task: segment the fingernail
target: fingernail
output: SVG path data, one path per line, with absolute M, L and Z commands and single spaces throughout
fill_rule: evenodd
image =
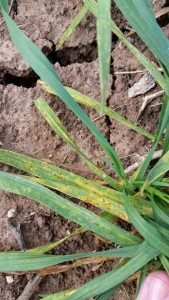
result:
M 155 276 L 148 276 L 145 280 L 140 290 L 140 292 L 137 298 L 137 300 L 167 300 L 169 296 L 169 285 L 168 285 L 161 279 Z

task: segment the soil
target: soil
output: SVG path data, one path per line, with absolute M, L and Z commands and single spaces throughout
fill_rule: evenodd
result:
M 0 27 L 0 141 L 5 149 L 14 151 L 47 161 L 57 166 L 61 165 L 64 161 L 63 167 L 87 178 L 92 179 L 97 178 L 90 170 L 79 156 L 65 144 L 61 138 L 54 133 L 34 106 L 34 100 L 40 96 L 47 100 L 68 130 L 72 138 L 76 143 L 95 163 L 109 174 L 113 175 L 100 159 L 103 152 L 89 131 L 58 98 L 46 93 L 38 81 L 38 78 L 20 56 L 11 41 L 4 23 Z M 55 46 L 70 22 L 81 8 L 83 3 L 79 0 L 66 1 L 52 0 L 44 1 L 38 0 L 19 0 L 14 2 L 11 12 L 11 16 L 20 27 L 39 47 L 52 62 L 64 85 L 71 87 L 100 101 L 99 70 L 98 66 L 95 19 L 92 15 L 88 14 L 62 48 L 58 51 Z M 25 243 L 28 249 L 58 240 L 75 230 L 78 226 L 54 213 L 48 209 L 26 198 L 10 194 L 1 190 L 0 195 L 1 202 L 0 217 L 0 251 L 20 249 L 10 230 L 7 219 L 7 213 L 11 208 L 16 210 L 15 223 L 20 224 Z M 135 122 L 141 105 L 143 96 L 128 99 L 128 89 L 139 80 L 141 74 L 133 74 L 115 75 L 117 71 L 130 71 L 143 69 L 141 65 L 125 47 L 113 35 L 112 58 L 112 63 L 107 101 L 107 105 L 117 111 L 130 121 Z M 125 168 L 137 161 L 137 156 L 146 154 L 151 146 L 151 141 L 106 116 L 101 116 L 95 123 L 107 140 L 111 143 L 122 159 Z M 39 299 L 38 294 L 47 294 L 74 287 L 78 287 L 91 279 L 112 269 L 117 261 L 107 262 L 96 268 L 90 265 L 86 265 L 58 274 L 45 276 L 31 299 L 35 300 Z M 94 251 L 97 244 L 97 250 L 110 249 L 114 246 L 97 240 L 95 236 L 88 232 L 70 239 L 56 248 L 52 253 L 62 254 Z M 13 274 L 13 283 L 7 284 L 6 274 L 0 274 L 0 299 L 5 300 L 15 300 L 19 296 L 32 275 L 28 274 L 20 276 Z M 155 132 L 160 109 L 158 103 L 162 100 L 157 98 L 154 102 L 155 106 L 147 108 L 141 120 L 140 126 L 152 133 Z M 121 287 L 111 300 L 121 300 L 134 299 L 135 281 Z M 112 14 L 113 18 L 124 32 L 127 22 L 113 3 Z M 156 63 L 155 59 L 135 33 L 130 39 L 146 55 Z M 160 17 L 159 22 L 168 37 L 169 27 L 165 17 Z M 100 114 L 90 108 L 83 107 L 93 121 Z M 156 12 L 168 2 L 166 1 L 153 1 Z M 10 171 L 10 167 L 1 165 L 1 170 Z M 150 93 L 160 89 L 156 86 Z

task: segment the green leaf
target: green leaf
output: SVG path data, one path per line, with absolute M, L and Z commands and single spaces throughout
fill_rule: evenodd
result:
M 160 119 L 158 124 L 157 133 L 152 147 L 148 155 L 136 172 L 135 172 L 133 176 L 133 180 L 141 180 L 143 177 L 149 165 L 153 155 L 155 151 L 161 137 L 168 123 L 169 117 L 169 97 L 165 94 L 164 93 L 162 109 L 160 115 Z M 147 183 L 146 182 L 142 189 L 142 193 L 143 191 L 147 185 Z
M 86 229 L 91 231 L 108 239 L 118 244 L 126 246 L 129 245 L 135 245 L 141 242 L 141 239 L 126 231 L 120 228 L 101 218 L 88 210 L 77 205 L 67 200 L 46 188 L 38 184 L 31 181 L 20 176 L 0 171 L 0 188 L 13 193 L 25 196 L 38 202 L 44 205 L 68 219 L 75 222 L 80 225 Z
M 100 296 L 96 297 L 96 300 L 108 300 L 117 290 L 120 286 L 120 284 L 107 291 L 101 294 Z
M 106 174 L 93 163 L 84 153 L 72 140 L 69 135 L 66 129 L 61 122 L 57 116 L 44 99 L 40 97 L 35 102 L 35 104 L 38 109 L 50 126 L 56 133 L 62 137 L 62 139 L 66 141 L 66 143 L 70 145 L 85 161 L 92 170 L 106 182 L 116 189 L 118 189 L 119 185 L 118 183 Z
M 40 269 L 65 262 L 74 260 L 76 259 L 94 257 L 130 257 L 134 256 L 136 251 L 138 250 L 138 246 L 133 246 L 131 247 L 127 247 L 109 250 L 105 251 L 75 254 L 67 255 L 59 255 L 39 254 L 31 253 L 27 251 L 25 252 L 20 251 L 6 252 L 0 252 L 0 272 L 8 272 L 23 271 Z
M 156 228 L 155 228 L 150 224 L 143 219 L 135 209 L 129 202 L 126 195 L 126 203 L 125 208 L 126 206 L 126 211 L 132 223 L 138 231 L 145 239 L 151 245 L 161 253 L 169 257 L 168 245 L 168 241 L 158 232 Z
M 169 183 L 165 181 L 154 181 L 152 184 L 152 186 L 161 187 L 169 187 Z
M 148 59 L 131 44 L 129 42 L 113 21 L 112 22 L 112 30 L 122 41 L 137 58 L 145 67 L 155 79 L 161 86 L 165 90 L 167 90 L 167 82 L 157 69 Z M 133 177 L 133 180 L 140 180 L 144 175 L 147 169 L 161 136 L 166 126 L 168 120 L 169 110 L 169 102 L 166 95 L 164 99 L 163 109 L 162 110 L 160 122 L 157 133 L 156 139 L 152 148 L 149 154 L 146 159 L 141 166 L 136 172 Z M 123 14 L 129 16 L 135 16 L 135 21 L 139 23 L 142 16 L 145 20 L 145 14 L 140 15 L 140 11 L 145 11 L 143 10 L 138 10 L 138 8 L 142 2 L 141 0 L 137 1 L 137 4 L 133 4 L 133 0 L 130 0 L 130 3 L 122 0 L 117 0 L 116 2 L 120 9 L 123 7 L 124 9 Z M 85 5 L 98 17 L 97 9 L 94 9 L 94 5 L 97 5 L 94 0 L 95 4 L 91 1 L 84 0 Z M 140 27 L 140 31 L 142 29 L 146 32 L 151 36 L 151 31 L 147 31 L 144 21 Z M 147 5 L 141 8 L 147 10 L 151 7 L 149 1 L 148 7 Z M 151 9 L 150 17 L 155 19 L 153 13 Z M 137 9 L 138 13 L 136 12 L 135 7 L 138 5 Z M 134 9 L 131 13 L 131 8 L 134 8 Z M 161 28 L 159 33 L 162 33 Z M 167 39 L 162 34 L 165 40 Z M 147 23 L 149 20 L 147 17 Z M 154 35 L 156 31 L 153 31 Z M 155 46 L 156 48 L 156 41 Z M 156 21 L 155 22 L 157 25 Z
M 65 103 L 75 114 L 89 129 L 94 135 L 98 141 L 100 145 L 104 150 L 111 160 L 112 160 L 119 171 L 122 177 L 125 177 L 124 170 L 121 162 L 117 154 L 111 146 L 96 127 L 94 124 L 86 114 L 76 102 L 69 94 L 61 83 L 59 78 L 53 66 L 45 56 L 38 48 L 16 25 L 14 21 L 10 18 L 5 10 L 2 0 L 0 0 L 1 9 L 9 31 L 11 38 L 18 50 L 26 61 L 42 80 L 46 82 L 58 95 Z
M 167 273 L 169 276 L 169 262 L 168 258 L 163 255 L 160 255 L 160 258 L 161 262 Z
M 116 173 L 118 173 L 118 171 L 113 164 L 109 162 L 106 158 L 102 157 L 101 156 L 102 161 L 108 166 L 111 168 L 109 169 L 111 169 Z
M 94 0 L 83 0 L 84 3 L 87 8 L 96 16 L 97 15 L 98 5 L 96 1 Z
M 111 10 L 111 0 L 98 0 L 97 15 L 97 42 L 98 46 L 99 66 L 100 72 L 101 94 L 101 112 L 102 114 L 104 103 L 105 105 L 107 91 L 108 87 L 109 77 L 110 68 L 111 48 L 111 22 L 110 24 L 111 18 L 110 12 Z
M 167 152 L 169 151 L 169 124 L 167 124 L 166 129 L 164 140 L 163 151 L 162 156 Z
M 122 32 L 116 25 L 112 20 L 111 23 L 112 32 L 117 35 L 117 36 L 124 44 L 134 55 L 144 66 L 148 71 L 154 78 L 162 88 L 162 89 L 166 90 L 167 86 L 167 81 L 164 77 L 158 70 L 151 61 L 146 58 L 137 48 L 133 46 Z M 83 0 L 83 1 L 90 11 L 97 17 L 97 5 L 96 1 L 92 0 Z M 121 2 L 120 6 L 121 5 L 124 4 L 128 6 L 127 9 L 128 12 L 130 9 L 130 4 L 128 1 L 124 1 L 123 0 L 116 2 L 118 5 L 119 7 L 119 2 Z M 145 28 L 146 31 L 147 29 L 145 25 L 146 24 L 142 24 L 142 28 Z M 149 31 L 149 34 L 151 34 L 151 31 Z M 130 2 L 132 1 L 130 0 L 129 0 Z M 140 16 L 141 15 L 137 16 L 140 17 Z
M 124 265 L 107 273 L 96 278 L 85 284 L 76 291 L 71 295 L 65 298 L 67 300 L 84 300 L 89 298 L 103 293 L 107 291 L 121 283 L 133 274 L 140 269 L 147 263 L 157 256 L 159 255 L 159 251 L 150 246 L 147 242 L 145 242 L 141 245 L 140 245 L 139 249 L 134 257 Z
M 75 29 L 79 24 L 85 16 L 88 10 L 86 6 L 83 6 L 83 7 L 73 20 L 70 24 L 66 30 L 63 34 L 57 45 L 57 49 L 60 49 L 65 42 L 73 32 Z
M 169 150 L 167 153 L 162 156 L 162 157 L 155 165 L 149 173 L 144 184 L 143 189 L 144 189 L 156 180 L 161 176 L 165 174 L 169 169 Z
M 139 1 L 131 0 L 127 1 L 119 0 L 115 0 L 117 5 L 130 24 L 136 31 L 148 47 L 155 55 L 164 65 L 169 70 L 169 40 L 165 36 L 163 32 L 157 23 L 152 8 L 150 0 L 137 0 Z
M 152 206 L 154 214 L 154 218 L 158 223 L 159 224 L 167 229 L 169 229 L 169 215 L 165 212 L 167 212 L 167 208 L 164 206 L 162 206 L 161 201 L 155 201 L 157 200 L 153 199 L 153 195 L 152 198 Z
M 156 271 L 161 269 L 162 265 L 160 261 L 156 261 L 156 263 L 153 269 L 153 271 Z
M 160 199 L 165 201 L 165 202 L 169 203 L 169 195 L 165 192 L 164 192 L 159 189 L 155 188 L 151 186 L 148 186 L 146 189 L 146 194 L 148 198 L 149 196 L 150 201 L 152 199 L 152 195 L 155 195 L 156 196 Z M 149 194 L 147 194 L 148 191 Z
M 8 1 L 6 0 L 1 0 L 4 7 L 4 9 L 7 13 L 8 11 Z
M 155 228 L 156 228 L 156 230 L 162 234 L 165 238 L 167 240 L 169 240 L 169 230 L 168 230 L 160 225 L 156 222 L 149 218 L 145 216 L 144 219 Z
M 134 299 L 137 299 L 137 297 L 143 282 L 147 274 L 148 266 L 148 265 L 147 263 L 144 267 L 143 265 L 143 269 L 142 267 L 141 270 L 137 286 L 136 293 Z

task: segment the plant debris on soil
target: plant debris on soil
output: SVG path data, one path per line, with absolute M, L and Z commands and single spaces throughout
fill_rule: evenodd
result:
M 46 122 L 36 109 L 33 102 L 39 96 L 44 97 L 55 111 L 68 130 L 73 139 L 96 164 L 113 177 L 112 171 L 100 160 L 103 153 L 92 135 L 89 131 L 58 98 L 46 93 L 38 81 L 38 77 L 23 60 L 10 39 L 5 23 L 1 23 L 2 19 L 0 14 L 0 137 L 0 141 L 3 148 L 38 158 L 69 170 L 90 179 L 98 179 L 76 153 L 51 130 Z M 96 37 L 95 19 L 89 12 L 69 39 L 59 51 L 55 46 L 63 33 L 82 6 L 82 1 L 78 0 L 66 1 L 53 0 L 43 1 L 27 1 L 14 1 L 10 14 L 17 24 L 40 48 L 50 60 L 54 66 L 64 85 L 74 88 L 100 101 L 100 89 Z M 78 226 L 37 203 L 23 197 L 0 191 L 1 208 L 0 213 L 0 251 L 19 249 L 19 245 L 9 226 L 8 217 L 8 211 L 13 208 L 16 213 L 13 219 L 15 226 L 19 225 L 27 249 L 35 247 L 58 240 L 75 230 Z M 113 35 L 111 71 L 109 82 L 109 92 L 106 105 L 117 111 L 127 119 L 135 123 L 145 95 L 139 95 L 130 99 L 127 92 L 134 84 L 138 82 L 143 74 L 130 72 L 144 69 L 141 65 L 118 39 Z M 84 107 L 85 111 L 96 124 L 99 129 L 119 154 L 126 168 L 137 161 L 137 157 L 146 155 L 151 146 L 152 142 L 130 129 L 106 116 L 99 118 L 99 113 L 90 108 Z M 38 294 L 47 294 L 74 287 L 75 288 L 95 277 L 109 271 L 116 265 L 116 261 L 109 261 L 95 267 L 91 265 L 84 265 L 62 273 L 44 276 L 37 287 L 31 299 L 35 300 L 39 299 Z M 97 239 L 93 234 L 88 232 L 71 238 L 53 250 L 53 254 L 68 254 L 108 249 L 114 246 Z M 5 300 L 14 300 L 18 298 L 29 281 L 33 278 L 33 274 L 14 275 L 9 279 L 6 274 L 0 274 L 0 299 Z M 140 121 L 140 126 L 150 132 L 155 133 L 160 108 L 158 104 L 161 100 L 159 96 L 153 103 L 153 107 L 147 107 Z M 123 285 L 111 299 L 118 300 L 134 299 L 135 282 Z M 133 44 L 137 47 L 156 64 L 156 60 L 135 33 L 130 38 Z M 126 34 L 125 27 L 127 22 L 113 3 L 112 16 L 114 20 Z M 166 15 L 159 18 L 159 23 L 167 36 L 169 36 L 169 26 Z M 164 6 L 167 1 L 153 1 L 156 12 Z M 1 169 L 5 171 L 11 170 L 11 168 L 1 164 Z M 156 85 L 149 93 L 156 93 L 159 89 Z M 117 75 L 114 73 L 123 71 L 127 73 Z M 81 203 L 84 207 L 89 207 L 89 205 Z

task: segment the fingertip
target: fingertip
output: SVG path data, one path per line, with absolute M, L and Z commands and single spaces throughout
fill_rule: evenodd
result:
M 169 277 L 165 271 L 160 270 L 151 273 L 146 277 L 141 287 L 137 300 L 169 300 Z

